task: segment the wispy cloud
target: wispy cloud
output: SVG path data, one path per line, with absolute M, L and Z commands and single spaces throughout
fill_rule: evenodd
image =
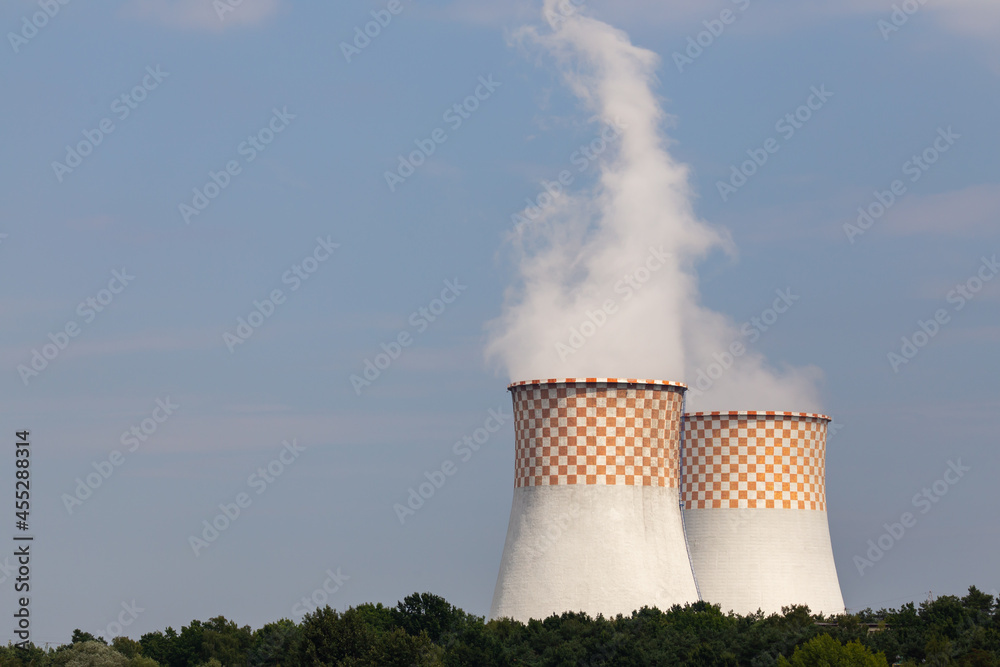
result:
M 956 345 L 962 346 L 979 343 L 995 344 L 1000 341 L 1000 326 L 979 326 L 956 330 L 952 343 Z
M 450 5 L 438 10 L 442 18 L 462 23 L 485 26 L 512 25 L 520 23 L 537 12 L 531 3 L 517 0 L 510 2 L 499 3 L 488 0 L 467 0 L 462 2 L 455 2 Z
M 627 26 L 639 25 L 677 26 L 684 21 L 698 21 L 726 6 L 733 6 L 725 0 L 681 0 L 665 3 L 648 0 L 621 0 L 614 3 L 601 4 L 589 3 L 591 10 L 602 19 Z M 537 3 L 525 0 L 517 0 L 505 3 L 498 3 L 491 0 L 464 0 L 452 4 L 443 10 L 443 18 L 478 25 L 492 26 L 501 25 L 521 25 L 535 18 L 538 12 Z M 584 4 L 578 0 L 572 6 L 580 6 Z
M 220 337 L 216 330 L 181 330 L 170 332 L 143 332 L 129 336 L 91 340 L 82 339 L 73 341 L 59 357 L 62 360 L 79 359 L 109 359 L 125 355 L 141 353 L 150 353 L 208 349 L 220 346 Z M 14 368 L 19 364 L 29 363 L 32 348 L 40 348 L 51 341 L 43 335 L 26 341 L 20 344 L 0 346 L 0 367 Z M 54 327 L 52 331 L 61 331 L 61 327 Z
M 975 185 L 960 189 L 930 194 L 908 193 L 871 227 L 870 231 L 880 236 L 924 236 L 962 238 L 996 238 L 1000 228 L 1000 183 Z M 811 239 L 827 242 L 839 242 L 844 240 L 843 224 L 856 224 L 858 203 L 872 197 L 872 188 L 859 186 L 844 189 L 813 199 L 780 203 L 759 208 L 742 210 L 736 215 L 727 214 L 719 217 L 719 223 L 731 225 L 740 241 L 756 243 L 771 242 L 783 239 Z
M 1000 218 L 1000 184 L 985 184 L 958 190 L 917 197 L 901 202 L 899 209 L 887 217 L 885 225 L 887 232 L 896 235 L 909 235 L 928 234 L 966 237 L 995 236 Z
M 1000 27 L 1000 4 L 993 0 L 935 0 L 931 1 L 911 0 L 904 2 L 900 0 L 850 0 L 846 3 L 831 3 L 845 12 L 863 13 L 890 16 L 894 9 L 894 4 L 898 7 L 916 5 L 920 7 L 919 12 L 924 12 L 936 18 L 947 28 L 955 32 L 986 37 L 995 37 L 997 28 Z
M 682 0 L 666 3 L 655 0 L 621 0 L 613 3 L 588 3 L 595 16 L 627 29 L 660 28 L 669 31 L 686 31 L 707 19 L 715 17 L 724 9 L 746 4 L 748 0 Z M 753 12 L 758 18 L 751 29 L 756 31 L 779 32 L 795 31 L 808 24 L 826 21 L 838 16 L 867 15 L 871 17 L 873 34 L 879 35 L 875 23 L 880 18 L 889 18 L 896 6 L 902 6 L 904 0 L 848 0 L 830 3 L 803 3 L 797 0 L 788 0 L 764 3 L 757 0 L 749 0 L 754 6 Z M 906 4 L 919 5 L 919 13 L 937 20 L 950 32 L 981 37 L 993 37 L 1000 26 L 1000 3 L 993 0 L 910 0 Z M 535 3 L 522 2 L 496 3 L 485 0 L 453 2 L 445 12 L 448 19 L 480 25 L 513 25 L 533 10 Z
M 328 412 L 300 412 L 269 404 L 254 405 L 245 403 L 215 407 L 216 397 L 161 390 L 147 395 L 99 397 L 83 400 L 76 396 L 14 399 L 10 404 L 11 410 L 28 420 L 50 414 L 72 415 L 73 420 L 49 421 L 45 427 L 51 453 L 106 455 L 110 450 L 123 448 L 119 436 L 148 417 L 157 397 L 168 397 L 181 408 L 136 451 L 153 455 L 193 452 L 221 454 L 228 452 L 268 452 L 284 440 L 293 438 L 306 447 L 411 446 L 428 444 L 449 448 L 461 433 L 459 425 L 474 423 L 479 412 L 455 410 L 437 413 L 423 411 L 403 412 L 380 416 L 374 426 L 372 413 L 362 411 Z
M 239 2 L 232 0 L 130 0 L 123 6 L 123 13 L 126 17 L 154 22 L 168 27 L 185 30 L 221 32 L 227 29 L 259 24 L 274 16 L 280 8 L 280 0 L 243 0 Z

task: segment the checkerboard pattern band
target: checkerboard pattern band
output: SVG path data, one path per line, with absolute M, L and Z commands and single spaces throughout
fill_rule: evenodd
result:
M 569 379 L 512 384 L 515 428 L 515 487 L 586 484 L 678 487 L 680 425 L 684 386 L 674 383 L 604 379 Z
M 691 413 L 684 415 L 684 436 L 680 494 L 683 509 L 740 508 L 784 508 L 825 510 L 825 447 L 828 416 L 799 413 L 761 413 Z
M 687 385 L 683 383 L 663 380 L 645 379 L 607 378 L 569 378 L 565 379 L 541 379 L 513 382 L 508 385 L 508 389 L 515 387 L 530 385 L 549 384 L 579 384 L 583 383 L 590 384 L 602 383 L 607 384 L 636 384 L 666 386 L 673 386 L 688 389 Z

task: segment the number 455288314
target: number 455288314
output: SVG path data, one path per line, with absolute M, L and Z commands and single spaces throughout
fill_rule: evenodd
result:
M 15 454 L 16 460 L 16 503 L 15 507 L 16 527 L 20 530 L 28 530 L 28 517 L 30 509 L 30 453 L 28 437 L 28 431 L 15 432 L 17 438 Z

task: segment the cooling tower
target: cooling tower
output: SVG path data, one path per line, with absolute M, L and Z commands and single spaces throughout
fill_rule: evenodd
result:
M 828 417 L 814 414 L 774 412 L 687 413 L 684 417 L 681 490 L 686 534 L 693 568 L 703 600 L 742 614 L 758 611 L 781 613 L 781 606 L 807 604 L 813 613 L 838 614 L 845 610 L 832 552 L 825 502 L 825 446 Z
M 522 621 L 574 610 L 610 616 L 648 606 L 667 608 L 699 599 L 685 546 L 678 495 L 680 422 L 685 384 L 650 380 L 587 378 L 518 382 L 511 384 L 515 427 L 515 475 L 513 501 L 501 564 L 489 617 L 508 617 Z

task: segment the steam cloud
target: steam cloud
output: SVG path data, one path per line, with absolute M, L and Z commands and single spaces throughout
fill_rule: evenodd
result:
M 545 0 L 544 11 L 552 30 L 521 29 L 519 38 L 540 46 L 556 60 L 563 78 L 583 106 L 601 123 L 624 129 L 601 158 L 599 179 L 591 189 L 562 193 L 512 235 L 520 282 L 507 291 L 502 315 L 491 324 L 486 358 L 505 366 L 512 380 L 576 377 L 628 377 L 686 381 L 692 388 L 688 395 L 688 410 L 818 410 L 818 368 L 773 368 L 752 348 L 737 356 L 729 352 L 734 341 L 747 345 L 748 339 L 728 317 L 700 306 L 695 265 L 713 250 L 733 251 L 728 234 L 697 219 L 692 208 L 687 166 L 678 163 L 668 152 L 669 141 L 661 129 L 667 118 L 652 90 L 659 56 L 632 44 L 626 33 L 575 10 L 567 15 L 565 0 Z M 762 295 L 762 305 L 771 303 L 774 293 Z

